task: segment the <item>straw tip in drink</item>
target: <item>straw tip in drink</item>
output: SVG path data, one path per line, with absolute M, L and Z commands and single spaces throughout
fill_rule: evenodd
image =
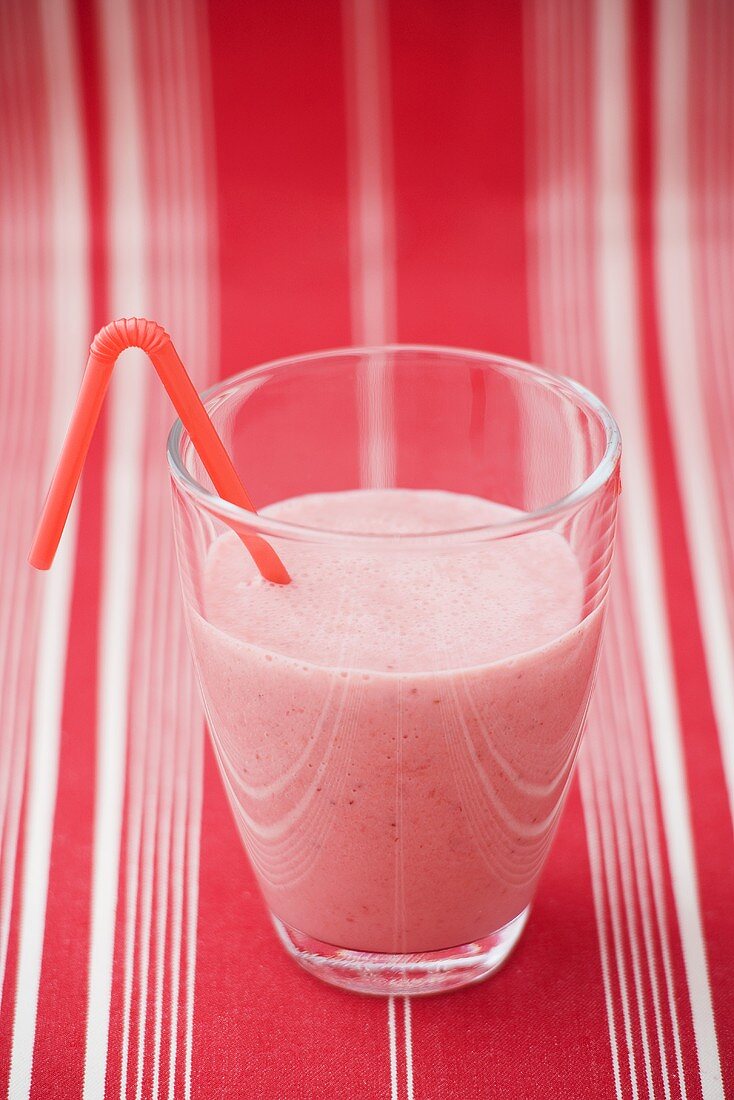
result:
M 269 578 L 274 583 L 283 586 L 290 584 L 292 579 L 287 571 L 280 561 L 278 559 L 277 564 L 273 564 Z

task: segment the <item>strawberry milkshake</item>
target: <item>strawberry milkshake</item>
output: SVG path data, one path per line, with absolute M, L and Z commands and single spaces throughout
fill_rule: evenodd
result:
M 358 539 L 345 546 L 283 540 L 278 547 L 294 580 L 285 587 L 263 581 L 235 533 L 223 533 L 208 549 L 197 606 L 187 606 L 191 639 L 217 756 L 236 820 L 267 904 L 283 930 L 350 952 L 415 955 L 478 942 L 525 917 L 559 817 L 582 731 L 598 653 L 604 602 L 584 617 L 584 576 L 570 544 L 556 531 L 538 530 L 510 539 L 478 539 L 442 554 L 441 537 L 389 551 Z M 262 515 L 322 531 L 412 536 L 489 525 L 520 513 L 476 497 L 430 490 L 373 489 L 305 495 L 269 506 Z

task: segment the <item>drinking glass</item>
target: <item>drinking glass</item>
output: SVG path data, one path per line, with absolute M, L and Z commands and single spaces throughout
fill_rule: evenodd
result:
M 611 568 L 619 487 L 620 438 L 614 419 L 598 399 L 578 384 L 524 363 L 482 353 L 436 347 L 394 346 L 303 355 L 252 368 L 212 388 L 204 397 L 208 412 L 254 499 L 257 515 L 218 498 L 180 420 L 172 428 L 168 446 L 177 550 L 189 637 L 216 757 L 236 823 L 279 938 L 305 969 L 338 986 L 373 993 L 422 993 L 455 988 L 486 977 L 506 960 L 522 932 L 571 780 L 596 670 Z M 274 585 L 259 576 L 240 535 L 268 540 L 292 575 L 291 585 Z M 368 489 L 373 503 L 358 523 L 349 509 L 355 491 Z

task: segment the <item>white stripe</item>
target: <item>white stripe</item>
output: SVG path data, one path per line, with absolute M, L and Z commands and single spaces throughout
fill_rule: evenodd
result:
M 157 903 L 155 927 L 155 947 L 156 965 L 154 1005 L 153 1065 L 151 1090 L 153 1096 L 159 1096 L 160 1060 L 163 1023 L 163 991 L 165 972 L 165 942 L 169 895 L 171 831 L 174 800 L 174 786 L 176 762 L 176 743 L 181 735 L 178 707 L 181 703 L 180 684 L 182 663 L 177 662 L 167 675 L 159 720 L 159 734 L 163 741 L 163 750 L 157 826 L 155 838 L 156 862 L 156 887 Z M 173 641 L 175 628 L 182 629 L 180 617 L 174 617 L 170 613 L 166 616 L 169 627 L 163 646 L 166 657 L 177 651 Z M 178 580 L 172 567 L 169 573 L 169 585 L 161 585 L 167 596 L 166 606 L 171 609 L 174 600 L 180 600 Z M 168 699 L 176 703 L 175 717 L 169 718 Z M 183 665 L 187 672 L 190 666 Z M 187 716 L 182 716 L 185 725 Z
M 192 743 L 192 761 L 190 775 L 187 839 L 186 927 L 186 1025 L 184 1094 L 186 1100 L 191 1100 L 192 1090 L 193 1026 L 196 965 L 196 943 L 198 904 L 200 843 L 203 790 L 203 734 L 200 728 Z
M 631 203 L 628 7 L 613 0 L 596 0 L 596 93 L 597 177 L 599 181 L 597 274 L 608 385 L 612 406 L 620 412 L 628 474 L 621 502 L 627 537 L 622 544 L 631 581 L 644 676 L 650 709 L 651 727 L 673 889 L 680 930 L 705 1100 L 721 1097 L 723 1089 L 707 966 L 681 743 L 681 733 L 661 571 L 660 546 L 641 383 Z
M 143 830 L 143 814 L 146 796 L 146 788 L 151 779 L 151 756 L 156 745 L 152 736 L 132 736 L 129 756 L 125 883 L 125 936 L 123 978 L 123 1016 L 121 1050 L 120 1100 L 127 1098 L 129 1048 L 132 1023 L 132 996 L 134 977 L 135 945 L 140 877 L 141 845 Z M 135 662 L 139 671 L 135 678 L 132 727 L 145 728 L 151 690 L 153 618 L 153 574 L 151 570 L 144 576 L 141 597 L 142 614 L 139 639 L 135 653 Z
M 390 147 L 389 107 L 390 99 L 384 6 L 375 0 L 343 0 L 350 161 L 350 249 L 353 340 L 360 345 L 376 345 L 392 340 L 395 330 L 395 289 L 393 213 Z
M 133 666 L 139 673 L 132 683 L 135 706 L 130 732 L 132 743 L 147 743 L 142 808 L 142 830 L 140 834 L 138 978 L 136 1098 L 142 1097 L 152 942 L 151 933 L 155 923 L 156 933 L 156 990 L 161 983 L 164 963 L 160 942 L 160 926 L 165 927 L 168 900 L 167 883 L 161 883 L 161 859 L 167 862 L 168 846 L 164 839 L 165 851 L 161 852 L 161 829 L 165 829 L 171 780 L 171 744 L 175 731 L 175 718 L 167 712 L 168 699 L 177 700 L 177 677 L 167 666 L 171 643 L 171 618 L 172 598 L 178 598 L 178 593 L 172 590 L 172 576 L 164 526 L 168 516 L 159 508 L 160 524 L 148 527 L 149 539 L 146 544 L 146 560 L 139 569 L 145 584 L 139 604 L 149 612 L 139 634 L 137 645 L 148 633 L 149 667 L 141 671 L 135 659 Z M 160 1048 L 160 1017 L 156 1007 L 154 1015 L 154 1085 L 156 1050 Z M 154 896 L 156 901 L 155 922 L 153 911 Z
M 393 341 L 396 328 L 396 304 L 391 149 L 389 62 L 385 7 L 375 0 L 345 0 L 342 4 L 348 121 L 350 233 L 350 268 L 352 340 L 359 345 L 380 345 Z M 358 386 L 358 412 L 360 424 L 361 482 L 368 486 L 387 486 L 395 483 L 395 449 L 392 378 L 390 368 L 382 356 L 375 355 L 365 364 Z
M 391 1100 L 398 1100 L 397 1046 L 396 1031 L 395 997 L 391 995 L 388 999 L 388 1032 L 389 1048 L 391 1095 Z
M 17 1100 L 30 1094 L 56 792 L 68 631 L 76 545 L 77 517 L 74 508 L 52 573 L 44 580 L 33 701 L 32 736 L 26 821 L 16 998 L 12 1041 L 9 1095 Z M 41 7 L 41 28 L 48 94 L 51 184 L 52 268 L 50 429 L 47 442 L 46 471 L 51 472 L 62 440 L 84 356 L 88 326 L 88 240 L 76 52 L 70 11 L 65 0 L 48 0 Z
M 668 0 L 656 6 L 656 61 L 657 145 L 655 191 L 655 258 L 666 396 L 671 422 L 677 473 L 682 491 L 686 531 L 703 634 L 704 650 L 717 722 L 731 813 L 734 818 L 734 641 L 722 557 L 724 541 L 718 511 L 714 479 L 715 458 L 700 385 L 707 367 L 701 360 L 694 324 L 693 306 L 696 296 L 690 233 L 687 112 L 689 79 L 687 25 L 689 15 L 685 0 Z M 729 371 L 732 363 L 722 357 Z
M 97 754 L 91 920 L 84 1084 L 84 1100 L 96 1100 L 104 1095 L 106 1071 L 125 768 L 132 617 L 137 571 L 142 432 L 144 413 L 145 358 L 142 352 L 126 351 L 124 367 L 113 380 L 107 404 L 109 414 L 104 499 L 97 719 Z M 141 155 L 144 141 L 138 98 L 133 21 L 129 0 L 98 0 L 108 135 L 108 174 L 110 191 L 111 307 L 113 314 L 145 315 L 147 302 L 146 215 Z
M 168 1065 L 168 1100 L 174 1100 L 176 1079 L 176 1063 L 178 1044 L 178 1026 L 179 1014 L 184 912 L 184 883 L 186 852 L 187 798 L 192 779 L 191 770 L 191 741 L 199 732 L 200 722 L 196 719 L 198 700 L 192 696 L 189 719 L 184 714 L 184 723 L 187 728 L 187 736 L 183 738 L 181 748 L 186 747 L 187 759 L 177 761 L 176 799 L 173 826 L 173 839 L 171 855 L 171 923 L 170 946 L 170 1027 Z M 189 658 L 188 653 L 181 651 L 180 659 L 183 666 Z
M 634 966 L 639 954 L 635 927 L 631 923 L 624 929 L 617 877 L 617 860 L 622 871 L 622 856 L 619 833 L 613 821 L 608 795 L 603 775 L 604 763 L 599 742 L 610 734 L 602 725 L 591 739 L 588 756 L 593 794 L 593 800 L 597 808 L 600 826 L 602 855 L 604 864 L 619 989 L 632 1095 L 635 1100 L 639 1094 L 633 1034 L 633 1030 L 625 955 L 625 938 L 629 941 Z M 641 1024 L 646 1060 L 649 1068 L 649 1053 L 643 1018 Z
M 534 97 L 537 120 L 529 155 L 530 162 L 537 161 L 541 166 L 542 177 L 535 189 L 535 202 L 528 205 L 531 239 L 537 239 L 536 276 L 538 291 L 533 297 L 538 306 L 535 326 L 539 333 L 543 360 L 558 370 L 565 361 L 559 321 L 562 316 L 562 307 L 559 292 L 557 246 L 558 226 L 558 201 L 556 194 L 563 177 L 558 168 L 551 170 L 554 154 L 558 153 L 558 138 L 555 132 L 564 109 L 558 102 L 557 88 L 559 81 L 557 59 L 549 44 L 556 30 L 554 21 L 560 14 L 560 7 L 537 1 L 527 6 L 527 22 L 531 29 L 527 68 L 529 80 L 536 81 L 542 92 Z M 540 272 L 551 272 L 555 275 L 549 282 L 544 280 Z
M 162 634 L 158 628 L 168 620 L 166 589 L 160 590 L 165 543 L 162 538 L 155 538 L 145 547 L 148 557 L 140 569 L 147 584 L 142 599 L 148 598 L 152 610 L 150 688 L 144 695 L 146 706 L 137 716 L 130 733 L 134 740 L 145 740 L 149 742 L 151 755 L 146 761 L 145 787 L 140 854 L 140 883 L 138 965 L 136 1099 L 141 1100 L 142 1095 L 147 1021 L 154 888 L 156 861 L 156 825 L 159 808 L 164 743 L 163 730 L 163 696 L 167 689 L 165 666 L 167 631 Z M 167 901 L 165 897 L 157 899 L 165 915 Z M 140 684 L 147 686 L 147 675 Z M 132 689 L 137 692 L 137 682 Z
M 406 1058 L 406 1080 L 407 1100 L 414 1100 L 413 1060 L 412 1053 L 412 1033 L 411 1004 L 410 997 L 407 996 L 403 998 L 404 1006 L 404 1035 Z
M 603 989 L 610 1037 L 610 1046 L 616 1097 L 621 1100 L 622 1091 L 610 968 L 610 955 L 608 943 L 604 899 L 604 884 L 597 818 L 597 809 L 590 766 L 586 759 L 590 750 L 588 743 L 583 750 L 579 766 L 579 780 L 584 812 L 584 818 L 591 875 L 592 893 L 599 942 Z M 590 732 L 589 739 L 594 735 Z

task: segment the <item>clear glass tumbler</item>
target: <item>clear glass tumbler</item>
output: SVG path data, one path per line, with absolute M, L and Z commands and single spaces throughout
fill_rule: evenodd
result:
M 280 939 L 301 966 L 333 984 L 372 993 L 422 993 L 454 988 L 484 978 L 504 962 L 521 934 L 571 779 L 595 674 L 610 574 L 619 487 L 620 437 L 610 412 L 581 386 L 523 363 L 473 352 L 427 346 L 340 350 L 282 360 L 246 371 L 210 390 L 204 402 L 258 508 L 255 516 L 217 497 L 179 420 L 170 432 L 169 447 L 176 539 L 190 641 L 217 759 L 235 819 Z M 263 581 L 237 532 L 259 535 L 273 545 L 293 578 L 287 587 Z

